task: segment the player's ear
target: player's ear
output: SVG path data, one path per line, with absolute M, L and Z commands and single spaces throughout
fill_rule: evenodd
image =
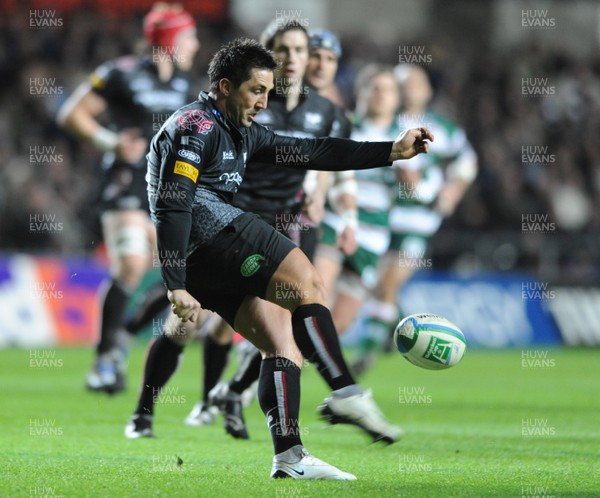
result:
M 231 81 L 226 78 L 224 78 L 219 81 L 219 90 L 221 94 L 227 97 L 229 96 L 231 91 L 233 87 Z

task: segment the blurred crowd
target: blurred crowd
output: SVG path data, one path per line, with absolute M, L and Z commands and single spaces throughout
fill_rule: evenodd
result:
M 489 261 L 479 260 L 479 266 L 504 269 L 520 266 L 553 274 L 543 266 L 572 268 L 571 277 L 589 277 L 599 267 L 594 235 L 600 228 L 600 59 L 588 60 L 564 51 L 549 50 L 541 44 L 499 51 L 472 49 L 470 53 L 454 53 L 436 44 L 427 46 L 432 63 L 427 66 L 435 88 L 434 109 L 463 126 L 478 155 L 481 172 L 453 217 L 446 221 L 432 248 L 440 253 L 439 263 L 448 266 L 477 258 L 475 243 L 487 237 L 492 241 Z M 36 29 L 27 26 L 28 14 L 2 16 L 0 24 L 0 251 L 42 251 L 65 254 L 93 251 L 101 243 L 94 204 L 97 194 L 100 153 L 63 132 L 55 123 L 56 112 L 74 88 L 105 60 L 140 50 L 142 12 L 130 18 L 109 17 L 93 10 L 81 10 L 64 15 L 61 29 Z M 344 49 L 339 74 L 340 96 L 350 111 L 353 105 L 352 80 L 359 68 L 369 61 L 398 63 L 398 45 L 387 47 L 370 45 L 368 32 L 341 39 Z M 205 72 L 211 56 L 223 42 L 241 35 L 258 37 L 259 33 L 248 33 L 231 23 L 208 24 L 199 19 L 199 38 L 202 45 L 195 62 L 194 83 L 198 90 L 206 88 Z M 60 231 L 30 231 L 30 220 L 40 215 L 49 215 L 48 221 L 62 223 Z M 523 231 L 523 216 L 537 214 L 547 223 L 546 230 Z

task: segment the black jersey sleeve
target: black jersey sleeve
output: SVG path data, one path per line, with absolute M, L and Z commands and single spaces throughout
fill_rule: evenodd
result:
M 89 77 L 91 88 L 95 93 L 109 101 L 114 101 L 121 98 L 126 89 L 126 85 L 123 71 L 126 64 L 124 60 L 116 60 L 107 62 L 98 67 Z
M 253 124 L 250 129 L 252 150 L 251 155 L 252 160 L 269 163 L 286 167 L 330 171 L 339 171 L 367 169 L 391 165 L 389 158 L 393 142 L 359 142 L 347 139 L 330 137 L 324 138 L 307 139 L 281 136 L 258 124 Z
M 176 131 L 174 139 L 153 140 L 151 155 L 160 158 L 159 179 L 154 212 L 156 219 L 158 254 L 162 276 L 169 290 L 180 289 L 185 289 L 186 273 L 185 263 L 192 224 L 192 206 L 197 183 L 200 177 L 201 150 L 192 144 L 195 139 L 189 131 Z

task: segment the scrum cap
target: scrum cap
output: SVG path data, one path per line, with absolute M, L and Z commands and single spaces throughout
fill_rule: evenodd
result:
M 175 42 L 175 38 L 181 31 L 196 27 L 196 23 L 192 16 L 178 5 L 171 5 L 159 3 L 154 5 L 151 11 L 145 16 L 143 24 L 144 34 L 149 43 L 154 46 L 169 47 L 173 47 Z

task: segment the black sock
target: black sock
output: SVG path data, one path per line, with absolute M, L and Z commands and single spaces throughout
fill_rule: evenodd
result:
M 145 291 L 142 302 L 138 306 L 135 315 L 125 322 L 125 329 L 132 335 L 136 335 L 152 322 L 152 319 L 161 313 L 164 309 L 168 307 L 170 303 L 167 297 L 167 291 L 162 282 Z
M 253 382 L 259 379 L 262 360 L 261 354 L 259 350 L 257 350 L 246 356 L 243 363 L 239 367 L 233 379 L 229 383 L 229 390 L 236 393 L 241 394 L 245 390 L 251 386 Z
M 262 361 L 259 382 L 258 395 L 260 406 L 267 419 L 273 442 L 275 454 L 281 453 L 298 444 L 302 445 L 298 422 L 300 402 L 300 368 L 287 358 L 269 358 Z
M 293 336 L 304 358 L 314 364 L 331 389 L 335 390 L 356 384 L 342 355 L 339 339 L 329 309 L 319 304 L 300 305 L 292 315 Z
M 107 352 L 115 347 L 115 336 L 117 331 L 122 324 L 130 293 L 115 280 L 113 279 L 106 293 L 102 304 L 100 341 L 97 345 L 96 352 L 100 354 Z
M 161 390 L 176 370 L 179 363 L 179 359 L 184 348 L 172 341 L 164 335 L 161 335 L 151 346 L 148 351 L 145 364 L 143 381 L 137 407 L 134 413 L 139 414 L 153 414 L 154 405 L 161 392 Z
M 220 379 L 227 364 L 228 355 L 232 345 L 230 343 L 223 345 L 217 344 L 210 335 L 207 335 L 204 340 L 202 356 L 203 355 L 204 376 L 203 383 L 203 396 L 202 398 L 205 403 L 208 399 L 208 394 Z

